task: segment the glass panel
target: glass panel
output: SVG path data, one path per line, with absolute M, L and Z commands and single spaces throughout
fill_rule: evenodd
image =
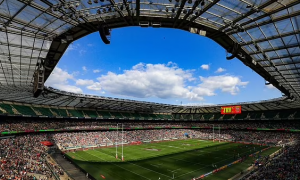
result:
M 286 33 L 291 31 L 293 28 L 290 20 L 289 18 L 278 22 L 275 22 L 277 28 L 279 32 L 279 33 L 283 34 L 281 33 Z

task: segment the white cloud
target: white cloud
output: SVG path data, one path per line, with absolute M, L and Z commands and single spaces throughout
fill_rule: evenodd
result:
M 244 87 L 249 83 L 247 82 L 243 82 L 240 77 L 229 75 L 224 75 L 204 77 L 200 76 L 197 80 L 193 75 L 194 70 L 185 70 L 178 67 L 176 63 L 160 64 L 149 64 L 139 63 L 128 70 L 124 70 L 120 73 L 108 72 L 108 73 L 97 78 L 98 82 L 90 79 L 75 79 L 73 74 L 71 74 L 59 68 L 55 68 L 54 72 L 50 77 L 47 82 L 50 86 L 63 90 L 78 93 L 82 93 L 82 90 L 78 87 L 70 85 L 69 82 L 71 80 L 76 82 L 76 85 L 84 87 L 89 90 L 95 91 L 99 94 L 103 94 L 107 92 L 117 95 L 120 95 L 138 98 L 146 98 L 155 97 L 163 99 L 169 99 L 171 98 L 201 101 L 207 96 L 213 96 L 217 95 L 217 90 L 235 95 Z M 199 83 L 196 85 L 189 85 L 189 81 L 192 84 Z
M 185 103 L 187 104 L 183 104 L 181 105 L 188 106 L 205 106 L 216 105 L 212 103 Z
M 216 69 L 218 70 L 214 72 L 216 73 L 220 73 L 226 71 L 226 69 L 219 67 L 221 68 Z
M 203 82 L 198 86 L 200 87 L 195 88 L 195 92 L 202 95 L 211 96 L 216 95 L 215 92 L 215 91 L 219 89 L 220 90 L 223 92 L 225 92 L 235 95 L 240 91 L 239 87 L 244 87 L 250 82 L 242 82 L 240 78 L 238 77 L 233 76 L 229 75 L 222 75 L 218 76 L 211 76 L 206 78 L 201 76 L 200 75 L 200 80 Z
M 92 84 L 88 86 L 87 85 L 87 89 L 91 90 L 98 91 L 102 90 L 101 85 L 99 82 L 96 82 Z
M 83 49 L 81 49 L 78 51 L 81 56 L 85 54 L 87 51 Z
M 87 69 L 85 65 L 84 67 L 83 65 L 82 70 L 87 71 Z
M 209 70 L 209 65 L 208 64 L 204 64 L 200 66 L 202 67 L 201 68 L 204 70 Z
M 95 82 L 93 80 L 83 79 L 80 79 L 76 80 L 76 85 L 83 86 L 91 85 Z
M 265 86 L 269 89 L 276 89 L 276 87 L 275 87 L 271 84 Z
M 191 71 L 179 68 L 173 64 L 169 64 L 170 66 L 163 64 L 146 64 L 140 63 L 132 67 L 132 69 L 123 71 L 123 74 L 118 74 L 110 72 L 98 78 L 101 88 L 114 94 L 122 95 L 141 98 L 156 97 L 164 99 L 169 98 L 182 98 L 199 100 L 203 100 L 203 97 L 200 97 L 185 86 L 186 82 L 194 80 Z
M 78 93 L 82 93 L 83 91 L 79 87 L 73 86 L 69 84 L 69 80 L 75 81 L 74 75 L 73 74 L 69 74 L 67 71 L 60 69 L 62 68 L 56 67 L 53 71 L 49 78 L 47 80 L 45 84 L 46 86 L 50 86 L 61 90 L 71 92 Z
M 65 53 L 66 54 L 68 54 L 68 52 L 78 50 L 80 48 L 80 44 L 76 43 L 77 44 L 73 43 L 69 45 Z
M 62 84 L 56 84 L 55 86 L 51 86 L 56 88 L 58 88 L 56 89 L 62 90 L 67 92 L 78 93 L 82 94 L 83 92 L 81 88 L 75 86 Z
M 187 86 L 187 82 L 196 81 L 192 74 L 192 70 L 183 70 L 173 63 L 163 64 L 148 64 L 140 63 L 125 71 L 121 74 L 110 72 L 98 78 L 99 82 L 88 87 L 88 89 L 95 90 L 101 90 L 103 89 L 111 93 L 121 95 L 141 98 L 156 97 L 165 99 L 170 98 L 181 98 L 193 100 L 203 100 L 205 96 L 212 96 L 217 95 L 215 91 L 218 90 L 235 95 L 240 91 L 239 87 L 245 87 L 249 82 L 242 82 L 240 78 L 238 77 L 228 75 L 204 77 L 200 77 L 201 83 L 196 86 Z
M 93 73 L 99 73 L 101 71 L 99 69 L 95 69 L 94 71 L 93 69 Z
M 70 74 L 66 71 L 65 71 L 58 67 L 55 67 L 49 78 L 47 79 L 46 84 L 66 84 L 70 78 L 71 79 L 74 80 L 74 78 L 72 74 Z

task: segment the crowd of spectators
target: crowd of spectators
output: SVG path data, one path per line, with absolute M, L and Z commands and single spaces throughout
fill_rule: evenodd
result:
M 72 147 L 103 146 L 122 142 L 122 131 L 88 131 L 84 132 L 80 132 L 43 133 L 11 136 L 10 138 L 0 137 L 0 179 L 18 179 L 32 180 L 34 176 L 38 179 L 53 179 L 51 171 L 45 161 L 49 148 L 41 144 L 42 141 L 49 141 L 62 150 Z M 297 138 L 298 134 L 282 132 L 252 131 L 223 130 L 201 129 L 168 129 L 146 130 L 133 130 L 127 131 L 125 127 L 130 127 L 134 125 L 138 127 L 163 126 L 162 122 L 153 124 L 147 123 L 137 123 L 136 125 L 132 123 L 124 124 L 123 142 L 128 143 L 140 141 L 149 141 L 160 140 L 181 139 L 192 138 L 240 141 L 266 144 L 279 145 L 292 142 Z M 263 173 L 267 176 L 274 177 L 274 171 L 279 172 L 276 177 L 295 177 L 296 168 L 299 168 L 299 158 L 296 153 L 299 149 L 299 145 L 286 149 L 285 154 L 276 161 L 273 161 L 254 177 L 261 180 L 260 174 Z M 63 174 L 63 170 L 59 166 L 50 163 L 50 167 L 54 173 L 59 175 Z M 165 126 L 179 127 L 188 125 L 185 123 L 170 123 Z M 106 123 L 106 127 L 114 127 L 117 125 Z M 56 124 L 49 122 L 48 127 Z M 70 128 L 73 124 L 69 122 Z M 75 123 L 82 123 L 80 121 Z M 81 125 L 90 126 L 85 124 Z
M 211 139 L 231 141 L 242 141 L 252 143 L 266 144 L 273 145 L 282 145 L 294 141 L 296 135 L 291 133 L 270 132 L 256 131 L 245 131 L 223 130 L 219 132 L 217 131 L 213 132 L 212 130 L 208 129 L 193 130 L 189 129 L 161 129 L 159 130 L 144 130 L 124 131 L 123 136 L 123 143 L 129 143 L 141 141 L 155 141 L 160 140 L 179 139 L 192 138 L 207 139 Z M 57 133 L 53 135 L 53 139 L 56 145 L 63 150 L 70 148 L 80 147 L 97 146 L 105 146 L 109 144 L 120 143 L 122 142 L 122 138 L 121 131 L 100 131 L 96 132 L 73 132 Z
M 52 120 L 36 119 L 38 120 L 12 119 L 7 120 L 2 120 L 0 123 L 0 132 L 17 131 L 35 130 L 54 129 L 80 130 L 92 129 L 107 128 L 117 128 L 117 122 L 106 122 L 102 120 L 80 120 L 76 119 L 68 120 L 64 119 Z M 119 121 L 123 124 L 125 128 L 149 128 L 158 126 L 163 128 L 170 127 L 191 127 L 195 126 L 197 127 L 212 128 L 212 126 L 224 128 L 229 129 L 236 129 L 259 128 L 282 129 L 300 129 L 300 122 L 296 121 L 261 121 L 257 122 L 253 121 L 233 122 L 228 123 L 228 121 L 226 122 L 171 122 L 137 122 Z
M 46 134 L 40 135 L 36 135 L 32 134 L 30 135 L 26 135 L 14 137 L 6 138 L 0 138 L 0 157 L 1 163 L 0 167 L 1 171 L 1 179 L 32 179 L 35 177 L 41 179 L 51 179 L 52 175 L 47 166 L 44 159 L 46 155 L 47 147 L 41 144 L 41 140 L 42 141 L 49 139 Z M 37 175 L 42 175 L 41 177 Z
M 257 180 L 268 180 L 279 179 L 294 180 L 298 180 L 300 177 L 300 170 L 299 172 L 300 164 L 300 158 L 299 153 L 300 149 L 300 145 L 298 142 L 297 144 L 290 146 L 285 147 L 283 151 L 279 156 L 274 158 L 266 163 L 266 164 L 259 167 L 257 171 L 256 171 L 249 177 L 246 179 Z

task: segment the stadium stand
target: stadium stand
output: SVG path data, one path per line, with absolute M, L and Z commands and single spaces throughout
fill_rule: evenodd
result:
M 110 113 L 105 111 L 97 111 L 98 114 L 105 119 L 111 119 L 112 117 Z
M 1 165 L 1 179 L 51 179 L 62 174 L 62 169 L 47 162 L 46 156 L 51 148 L 41 145 L 40 141 L 51 141 L 55 146 L 86 145 L 91 143 L 93 135 L 104 134 L 111 137 L 115 136 L 115 132 L 72 132 L 37 134 L 36 130 L 54 129 L 65 130 L 81 130 L 116 127 L 116 123 L 128 123 L 127 126 L 134 127 L 200 126 L 204 127 L 219 126 L 230 129 L 222 132 L 222 137 L 244 141 L 268 143 L 274 145 L 282 145 L 278 142 L 295 142 L 295 144 L 289 144 L 276 158 L 268 160 L 266 164 L 251 175 L 248 179 L 299 179 L 299 146 L 296 133 L 300 128 L 298 121 L 300 120 L 299 53 L 299 16 L 300 0 L 230 1 L 211 0 L 207 1 L 180 1 L 166 1 L 153 3 L 138 1 L 124 1 L 121 7 L 129 3 L 134 8 L 126 8 L 126 12 L 119 9 L 120 3 L 90 1 L 75 3 L 71 1 L 52 1 L 4 0 L 0 2 L 1 15 L 0 32 L 1 58 L 0 89 L 0 126 L 2 134 L 0 141 Z M 65 92 L 51 87 L 42 87 L 70 44 L 82 37 L 99 30 L 103 23 L 107 27 L 115 28 L 146 25 L 156 27 L 176 28 L 210 38 L 223 47 L 230 56 L 225 57 L 229 60 L 236 58 L 262 77 L 266 81 L 266 85 L 270 84 L 282 92 L 283 96 L 279 98 L 255 102 L 236 103 L 242 107 L 242 113 L 235 115 L 220 115 L 221 105 L 190 106 L 155 103 Z M 182 130 L 159 130 L 133 131 L 133 136 L 126 132 L 126 140 L 157 139 L 164 136 L 181 137 Z M 190 130 L 189 132 L 199 138 L 211 138 L 211 129 Z M 117 7 L 115 11 L 99 11 L 109 6 Z M 255 127 L 272 131 L 256 131 Z M 100 32 L 102 40 L 109 40 Z M 37 78 L 38 72 L 42 72 L 42 78 Z M 82 137 L 88 138 L 86 142 L 81 141 Z M 77 12 L 87 12 L 84 16 Z M 79 139 L 75 141 L 67 136 Z M 145 123 L 146 119 L 154 120 Z M 9 133 L 16 131 L 15 136 Z M 175 120 L 170 123 L 166 120 Z M 89 108 L 85 107 L 89 103 Z
M 161 114 L 129 112 L 105 111 L 98 111 L 90 109 L 88 110 L 79 108 L 75 109 L 67 109 L 62 107 L 40 106 L 32 105 L 10 104 L 2 103 L 0 106 L 0 113 L 7 115 L 14 115 L 37 116 L 60 117 L 90 118 L 117 119 L 123 119 L 146 120 L 183 120 L 206 121 L 231 120 L 280 120 L 287 119 L 291 120 L 296 119 L 300 119 L 300 114 L 298 109 L 291 109 L 274 111 L 244 111 L 240 114 L 232 115 L 223 115 L 219 113 L 185 113 Z
M 123 119 L 123 115 L 121 113 L 117 112 L 110 112 L 111 116 L 117 119 Z
M 16 109 L 19 113 L 23 115 L 27 115 L 36 116 L 36 114 L 32 109 L 32 108 L 28 106 L 18 105 L 12 105 L 12 107 Z
M 2 103 L 1 102 L 0 106 L 3 111 L 4 109 L 4 112 L 12 115 L 15 114 L 12 109 L 11 105 Z
M 96 111 L 88 110 L 82 110 L 85 115 L 92 118 L 96 118 L 99 117 Z

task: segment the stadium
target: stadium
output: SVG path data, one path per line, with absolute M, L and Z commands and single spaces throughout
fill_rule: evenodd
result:
M 300 0 L 294 0 L 98 0 L 0 0 L 0 133 L 0 180 L 89 180 L 155 180 L 197 180 L 201 179 L 214 180 L 223 180 L 300 179 L 300 158 L 299 154 L 300 110 Z M 262 100 L 227 103 L 220 99 L 211 104 L 183 103 L 180 98 L 202 100 L 204 96 L 211 98 L 217 94 L 214 90 L 219 88 L 220 93 L 229 93 L 235 95 L 242 90 L 226 81 L 213 84 L 212 78 L 204 77 L 204 71 L 199 76 L 204 85 L 193 87 L 189 84 L 179 88 L 174 86 L 176 92 L 170 97 L 171 91 L 162 91 L 162 95 L 154 94 L 160 92 L 162 88 L 171 89 L 174 81 L 181 85 L 188 81 L 194 81 L 192 74 L 199 70 L 192 69 L 184 70 L 172 62 L 165 61 L 163 65 L 133 63 L 125 57 L 140 55 L 144 57 L 155 55 L 155 49 L 143 54 L 134 49 L 144 45 L 135 45 L 133 36 L 138 37 L 141 30 L 149 33 L 149 41 L 156 41 L 153 46 L 169 48 L 166 56 L 185 59 L 192 58 L 193 51 L 179 51 L 185 48 L 198 48 L 197 54 L 201 54 L 201 48 L 209 47 L 209 42 L 195 37 L 206 38 L 226 52 L 224 64 L 234 67 L 237 62 L 246 71 L 250 70 L 262 80 L 264 85 L 279 91 L 281 96 Z M 125 70 L 123 75 L 111 72 L 98 77 L 99 82 L 77 79 L 76 84 L 87 85 L 89 90 L 96 90 L 101 93 L 93 95 L 92 91 L 82 91 L 74 86 L 53 86 L 46 83 L 70 80 L 74 81 L 76 75 L 85 77 L 88 64 L 96 67 L 98 62 L 89 63 L 89 57 L 81 58 L 85 52 L 84 48 L 91 48 L 93 39 L 103 44 L 97 52 L 97 57 L 102 55 L 124 57 L 124 64 L 130 64 L 134 68 Z M 82 64 L 84 73 L 57 73 L 62 61 L 69 68 L 80 65 L 78 60 L 86 59 Z M 137 27 L 134 31 L 126 29 L 133 35 L 125 41 L 114 39 L 114 35 L 118 36 L 119 29 L 123 29 Z M 154 84 L 144 77 L 148 68 L 158 68 L 154 77 L 157 81 L 167 79 L 162 83 Z M 132 84 L 127 84 L 126 78 L 114 82 L 107 76 L 122 77 L 131 72 L 136 76 Z M 114 42 L 123 48 L 109 54 L 107 48 L 115 47 Z M 156 99 L 165 97 L 178 98 L 177 103 Z M 167 70 L 177 74 L 176 78 L 157 72 Z M 233 78 L 241 89 L 248 84 L 237 78 Z M 76 42 L 92 36 L 85 45 L 79 46 Z M 160 41 L 154 36 L 160 36 L 158 29 L 163 29 L 166 33 Z M 270 97 L 271 92 L 263 92 L 253 95 Z M 215 45 L 215 49 L 205 50 L 215 55 L 220 54 Z M 144 93 L 138 81 L 142 81 L 148 91 Z M 201 70 L 209 71 L 209 62 Z M 107 84 L 106 89 L 109 95 L 103 95 L 105 87 L 104 80 Z M 115 84 L 118 91 L 109 91 Z M 190 61 L 191 66 L 198 66 L 197 62 Z M 113 65 L 117 58 L 106 62 Z M 94 69 L 93 74 L 100 73 L 100 69 Z M 215 73 L 226 71 L 220 67 Z M 136 96 L 130 96 L 135 88 Z M 73 55 L 68 61 L 63 58 Z M 232 77 L 226 74 L 218 77 Z M 120 88 L 124 82 L 126 89 Z M 173 42 L 168 45 L 162 41 Z M 180 94 L 182 89 L 187 95 Z M 184 39 L 189 40 L 182 45 Z M 80 53 L 74 56 L 74 51 Z M 255 85 L 260 83 L 255 79 Z M 112 92 L 119 92 L 118 96 Z M 221 83 L 225 88 L 220 88 Z M 249 99 L 247 94 L 244 99 Z

